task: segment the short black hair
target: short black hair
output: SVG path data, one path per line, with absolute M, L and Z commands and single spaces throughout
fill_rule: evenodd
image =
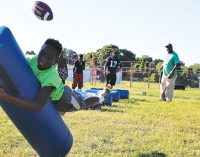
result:
M 82 58 L 83 58 L 83 54 L 79 54 L 79 57 Z
M 56 49 L 58 57 L 59 56 L 60 56 L 62 52 L 63 49 L 62 45 L 59 41 L 54 39 L 48 38 L 45 42 L 44 44 L 46 44 L 50 45 Z
M 116 50 L 112 52 L 112 55 L 118 55 L 118 50 L 117 52 Z

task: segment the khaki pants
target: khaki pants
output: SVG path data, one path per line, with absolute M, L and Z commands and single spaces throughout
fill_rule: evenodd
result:
M 167 101 L 172 101 L 173 95 L 175 84 L 175 83 L 177 76 L 174 76 L 171 78 L 170 79 L 163 75 L 161 80 L 160 87 L 160 91 L 162 96 L 163 92 L 166 100 Z M 163 99 L 163 98 L 164 97 L 160 98 Z

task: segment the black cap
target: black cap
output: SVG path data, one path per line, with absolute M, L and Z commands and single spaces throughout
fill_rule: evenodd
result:
M 164 47 L 168 48 L 173 48 L 172 44 L 170 42 L 169 44 Z

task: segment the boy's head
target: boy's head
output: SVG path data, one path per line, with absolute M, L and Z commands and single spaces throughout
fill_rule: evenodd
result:
M 45 45 L 46 44 L 51 46 L 55 49 L 57 53 L 57 55 L 58 59 L 61 54 L 63 49 L 62 46 L 58 40 L 52 39 L 51 40 L 50 38 L 46 40 L 44 44 Z
M 79 54 L 79 59 L 82 60 L 83 60 L 83 54 Z
M 58 40 L 52 39 L 47 39 L 43 45 L 39 53 L 38 58 L 38 68 L 42 70 L 44 70 L 50 68 L 50 67 L 58 62 L 58 59 L 61 54 L 62 50 L 62 46 L 59 42 Z
M 118 57 L 118 52 L 117 51 L 113 51 L 112 53 L 112 57 L 113 59 Z
M 170 43 L 164 47 L 168 48 L 167 49 L 168 53 L 172 53 L 173 51 L 173 47 L 171 43 Z

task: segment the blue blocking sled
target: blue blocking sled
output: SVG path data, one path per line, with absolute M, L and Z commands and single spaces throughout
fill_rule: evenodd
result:
M 72 146 L 73 142 L 73 138 L 68 128 L 50 101 L 48 101 L 43 109 L 39 112 L 31 112 L 20 108 L 13 105 L 0 102 L 2 108 L 11 120 L 37 153 L 40 157 L 64 157 L 70 150 Z M 0 29 L 0 86 L 4 88 L 9 92 L 21 98 L 29 99 L 33 99 L 37 94 L 40 89 L 39 83 L 34 75 L 25 58 L 22 52 L 10 30 L 6 27 L 2 26 Z

